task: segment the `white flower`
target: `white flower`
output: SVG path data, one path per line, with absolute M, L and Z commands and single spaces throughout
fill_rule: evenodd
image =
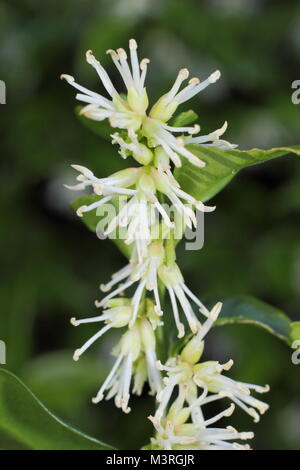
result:
M 207 212 L 212 211 L 216 208 L 207 206 L 180 189 L 178 183 L 174 184 L 174 179 L 170 175 L 166 161 L 161 164 L 162 156 L 160 151 L 159 169 L 153 168 L 147 172 L 141 168 L 130 168 L 116 172 L 109 177 L 101 178 L 96 177 L 90 169 L 80 165 L 71 166 L 80 173 L 77 177 L 78 183 L 74 185 L 64 185 L 71 190 L 83 190 L 89 187 L 93 189 L 95 194 L 104 197 L 89 205 L 83 205 L 77 209 L 77 215 L 81 216 L 86 212 L 96 209 L 108 203 L 114 198 L 119 197 L 120 209 L 118 213 L 109 223 L 104 234 L 109 235 L 118 227 L 127 228 L 126 244 L 131 244 L 135 241 L 140 262 L 147 254 L 147 247 L 153 237 L 151 230 L 158 223 L 158 213 L 168 229 L 174 228 L 175 223 L 171 220 L 169 206 L 165 208 L 160 202 L 156 194 L 159 192 L 166 195 L 172 204 L 171 208 L 178 227 L 181 220 L 182 226 L 191 228 L 197 224 L 195 209 Z
M 129 324 L 129 328 L 133 325 L 137 318 L 142 297 L 145 290 L 153 292 L 155 303 L 155 313 L 159 316 L 163 316 L 160 300 L 158 286 L 158 278 L 167 289 L 170 297 L 174 318 L 178 331 L 178 338 L 184 337 L 184 326 L 180 319 L 177 301 L 178 301 L 184 313 L 188 323 L 193 333 L 196 333 L 200 328 L 202 332 L 206 328 L 208 323 L 210 326 L 219 311 L 215 314 L 214 310 L 210 313 L 200 300 L 196 297 L 186 285 L 183 277 L 179 268 L 175 262 L 168 265 L 164 264 L 165 258 L 165 250 L 161 242 L 153 241 L 148 247 L 147 255 L 141 262 L 133 255 L 129 264 L 113 275 L 111 281 L 106 284 L 101 284 L 100 289 L 105 292 L 109 291 L 113 287 L 118 284 L 118 287 L 111 292 L 100 301 L 95 301 L 96 307 L 105 307 L 110 300 L 125 291 L 134 284 L 138 282 L 137 286 L 131 301 L 131 305 L 133 309 L 133 313 Z M 203 315 L 210 318 L 202 326 L 192 308 L 191 301 L 196 304 Z
M 152 167 L 151 173 L 153 180 L 158 191 L 166 195 L 172 204 L 171 208 L 173 208 L 181 218 L 184 224 L 190 228 L 198 226 L 196 218 L 195 209 L 204 212 L 210 212 L 215 210 L 215 206 L 206 206 L 200 201 L 198 201 L 187 193 L 180 189 L 179 183 L 174 184 L 174 180 L 166 170 L 165 172 L 162 168 L 159 170 Z M 161 204 L 160 206 L 156 200 L 155 206 L 161 214 L 163 219 L 167 226 L 172 227 L 172 223 L 168 215 L 162 212 Z
M 254 418 L 255 423 L 259 420 L 259 416 L 254 407 L 262 414 L 269 408 L 267 404 L 251 396 L 251 389 L 259 393 L 263 393 L 269 391 L 269 386 L 262 387 L 251 384 L 239 382 L 222 375 L 222 372 L 231 368 L 233 361 L 231 360 L 222 365 L 218 361 L 199 362 L 202 354 L 204 345 L 203 339 L 215 321 L 221 309 L 222 304 L 218 302 L 208 315 L 208 318 L 199 330 L 197 334 L 188 342 L 181 352 L 179 356 L 169 359 L 164 367 L 159 361 L 158 364 L 159 369 L 166 371 L 167 377 L 164 379 L 165 387 L 158 396 L 159 406 L 156 412 L 157 419 L 161 419 L 165 415 L 167 407 L 175 387 L 179 387 L 184 393 L 184 398 L 188 403 L 191 408 L 192 419 L 194 423 L 202 424 L 203 420 L 202 414 L 200 406 L 207 403 L 227 397 L 234 402 Z M 201 388 L 203 392 L 200 400 L 197 395 L 197 387 Z M 213 394 L 206 397 L 207 393 Z
M 142 318 L 140 322 L 138 322 L 130 329 L 125 332 L 122 337 L 114 352 L 117 358 L 109 374 L 100 388 L 95 398 L 92 399 L 93 403 L 99 403 L 104 397 L 106 391 L 106 400 L 110 399 L 114 397 L 116 406 L 122 409 L 126 413 L 130 412 L 130 408 L 128 405 L 130 397 L 130 390 L 132 378 L 134 378 L 134 384 L 133 393 L 140 394 L 145 380 L 148 380 L 151 392 L 155 394 L 159 393 L 162 388 L 160 374 L 155 366 L 156 361 L 155 342 L 155 338 L 153 330 L 149 322 L 146 318 Z
M 119 134 L 120 133 L 115 133 L 111 135 L 112 139 L 112 144 L 118 144 L 120 147 L 119 153 L 122 158 L 126 158 L 130 155 L 132 155 L 134 159 L 144 166 L 151 162 L 153 158 L 153 154 L 151 150 L 147 146 L 143 144 L 138 141 L 138 137 L 132 129 L 128 129 L 128 136 L 131 140 L 129 142 L 124 140 Z
M 129 299 L 112 299 L 105 304 L 107 308 L 102 315 L 81 319 L 71 318 L 71 325 L 76 326 L 86 323 L 94 323 L 103 322 L 106 324 L 102 328 L 87 341 L 84 344 L 81 348 L 77 349 L 74 354 L 73 359 L 77 361 L 82 354 L 96 341 L 108 331 L 112 328 L 121 328 L 128 325 L 129 321 L 132 316 L 132 308 Z
M 96 306 L 99 307 L 106 306 L 110 299 L 123 292 L 132 285 L 137 282 L 139 283 L 131 300 L 131 304 L 133 311 L 129 326 L 133 326 L 137 318 L 143 293 L 146 288 L 149 291 L 153 291 L 155 302 L 155 313 L 160 316 L 162 314 L 157 281 L 157 272 L 159 267 L 163 263 L 164 257 L 164 249 L 161 243 L 154 241 L 149 245 L 147 257 L 139 264 L 133 257 L 130 263 L 112 276 L 112 280 L 106 284 L 101 284 L 100 289 L 105 292 L 109 291 L 116 284 L 120 284 L 116 289 L 103 298 L 100 302 L 96 301 Z M 123 284 L 119 283 L 124 280 Z
M 141 343 L 140 334 L 137 326 L 125 332 L 115 350 L 115 354 L 117 358 L 110 372 L 96 395 L 92 400 L 93 403 L 99 403 L 104 397 L 104 392 L 107 391 L 106 400 L 115 397 L 115 405 L 120 408 L 126 413 L 130 412 L 128 405 L 130 397 L 130 387 L 133 371 L 133 364 L 139 356 L 141 351 Z
M 139 128 L 148 105 L 148 99 L 144 85 L 147 69 L 148 59 L 143 59 L 139 64 L 136 50 L 137 46 L 135 40 L 131 39 L 129 43 L 131 70 L 127 61 L 127 55 L 124 49 L 112 50 L 107 51 L 111 56 L 122 78 L 127 90 L 127 99 L 124 99 L 116 90 L 107 73 L 101 64 L 94 56 L 92 51 L 87 51 L 86 56 L 87 62 L 94 67 L 104 87 L 110 98 L 106 98 L 98 93 L 93 92 L 76 83 L 73 77 L 65 74 L 61 75 L 61 78 L 65 79 L 75 88 L 81 92 L 76 95 L 76 99 L 89 104 L 80 112 L 91 119 L 100 121 L 108 118 L 112 127 L 116 127 L 124 129 L 132 128 L 134 130 Z
M 81 216 L 86 212 L 96 209 L 105 204 L 110 202 L 114 197 L 119 197 L 119 211 L 110 221 L 104 232 L 104 235 L 109 235 L 116 230 L 117 227 L 121 227 L 126 230 L 127 237 L 124 243 L 131 244 L 135 242 L 140 263 L 147 254 L 147 247 L 151 240 L 151 226 L 156 223 L 157 217 L 154 212 L 155 208 L 160 206 L 155 195 L 156 189 L 152 178 L 145 173 L 142 168 L 130 168 L 117 172 L 110 176 L 105 178 L 97 178 L 89 169 L 79 165 L 72 165 L 73 168 L 81 173 L 78 177 L 79 183 L 73 186 L 65 186 L 69 189 L 74 190 L 82 190 L 88 187 L 92 187 L 95 194 L 103 197 L 97 201 L 89 205 L 83 205 L 77 209 L 77 215 Z
M 251 396 L 251 389 L 259 393 L 264 393 L 269 391 L 269 386 L 258 386 L 254 384 L 245 383 L 233 380 L 221 374 L 222 370 L 228 370 L 233 365 L 233 361 L 229 361 L 226 367 L 222 366 L 217 362 L 211 361 L 210 361 L 195 365 L 195 373 L 193 378 L 197 385 L 207 390 L 212 393 L 219 394 L 220 396 L 227 397 L 234 402 L 253 418 L 255 422 L 258 422 L 260 418 L 256 410 L 257 409 L 261 415 L 269 408 L 269 405 Z
M 237 147 L 237 145 L 229 143 L 230 142 L 220 139 L 220 138 L 226 131 L 228 124 L 226 120 L 221 128 L 216 130 L 211 133 L 207 135 L 194 137 L 186 137 L 184 141 L 188 144 L 201 144 L 207 147 L 214 147 L 220 150 L 229 150 L 233 149 Z M 212 143 L 206 143 L 210 141 Z
M 239 440 L 244 440 L 253 438 L 253 433 L 249 432 L 244 432 L 240 433 L 230 426 L 223 428 L 209 427 L 222 418 L 231 416 L 234 410 L 234 405 L 233 405 L 209 419 L 204 419 L 201 407 L 205 404 L 205 399 L 206 395 L 204 392 L 197 400 L 197 406 L 201 416 L 201 420 L 195 420 L 193 412 L 194 405 L 184 406 L 187 399 L 186 395 L 188 390 L 188 386 L 182 386 L 179 390 L 178 396 L 170 407 L 166 416 L 162 418 L 157 413 L 153 416 L 148 417 L 153 424 L 156 431 L 156 437 L 151 439 L 152 448 L 156 449 L 173 450 L 225 450 L 229 449 L 234 450 L 248 450 L 250 446 L 226 441 Z
M 152 422 L 157 432 L 156 437 L 151 439 L 152 448 L 166 450 L 250 450 L 249 445 L 242 445 L 236 442 L 226 442 L 234 440 L 245 440 L 252 439 L 255 435 L 251 432 L 239 432 L 231 426 L 223 428 L 208 427 L 210 421 L 216 421 L 232 412 L 232 407 L 204 422 L 204 426 L 199 426 L 192 423 L 174 424 L 171 420 L 167 420 L 163 426 L 155 417 L 150 416 L 149 418 Z
M 112 127 L 125 130 L 124 135 L 112 134 L 113 142 L 119 144 L 121 157 L 126 157 L 131 154 L 140 164 L 147 165 L 153 160 L 153 149 L 158 148 L 163 149 L 176 167 L 181 167 L 181 158 L 185 158 L 191 163 L 201 168 L 206 164 L 185 147 L 189 143 L 212 146 L 224 150 L 231 149 L 237 147 L 219 138 L 226 131 L 227 123 L 221 128 L 205 136 L 194 136 L 200 132 L 200 125 L 190 127 L 169 125 L 168 123 L 180 104 L 184 103 L 218 80 L 221 74 L 218 70 L 214 72 L 205 80 L 201 81 L 197 78 L 190 79 L 187 85 L 181 89 L 183 82 L 189 78 L 189 70 L 181 69 L 171 89 L 156 102 L 147 115 L 148 98 L 145 86 L 148 59 L 144 59 L 139 63 L 137 52 L 137 43 L 132 38 L 129 42 L 130 56 L 130 66 L 127 60 L 127 55 L 124 49 L 107 50 L 121 76 L 126 88 L 126 97 L 121 96 L 117 91 L 104 68 L 89 50 L 86 55 L 87 62 L 95 68 L 105 89 L 109 96 L 109 99 L 78 84 L 72 76 L 64 74 L 60 76 L 75 88 L 81 92 L 76 95 L 77 99 L 87 104 L 81 111 L 85 116 L 94 120 L 100 120 L 108 119 Z
M 141 174 L 136 185 L 136 193 L 124 203 L 123 207 L 119 211 L 117 215 L 110 221 L 103 235 L 108 235 L 111 233 L 118 227 L 125 229 L 127 236 L 124 242 L 129 245 L 134 244 L 137 252 L 139 263 L 142 263 L 143 259 L 147 256 L 148 250 L 148 246 L 152 240 L 151 227 L 156 224 L 157 218 L 155 212 L 155 208 L 151 201 L 156 199 L 155 194 L 156 189 L 151 177 L 143 172 Z
M 179 339 L 185 335 L 185 329 L 183 324 L 180 320 L 177 302 L 178 300 L 185 315 L 187 321 L 192 332 L 195 333 L 202 327 L 192 308 L 191 301 L 192 301 L 198 306 L 200 311 L 203 315 L 208 316 L 209 312 L 202 302 L 196 297 L 186 285 L 183 276 L 178 266 L 175 262 L 169 265 L 162 265 L 158 271 L 159 278 L 166 287 L 168 291 L 171 302 L 174 318 L 177 327 Z
M 92 171 L 85 167 L 80 165 L 71 165 L 74 169 L 80 173 L 77 177 L 78 183 L 74 185 L 65 185 L 66 188 L 71 190 L 78 191 L 86 189 L 87 187 L 91 187 L 96 195 L 103 196 L 99 201 L 93 203 L 88 206 L 85 205 L 78 208 L 77 213 L 78 216 L 82 217 L 83 213 L 96 209 L 102 205 L 111 201 L 114 197 L 122 195 L 125 196 L 132 196 L 136 194 L 137 190 L 128 188 L 135 184 L 139 178 L 141 169 L 137 168 L 130 168 L 123 170 L 121 170 L 108 177 L 102 178 L 97 178 Z

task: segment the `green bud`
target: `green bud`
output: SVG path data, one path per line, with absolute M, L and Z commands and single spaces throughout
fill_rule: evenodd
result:
M 159 268 L 158 273 L 159 277 L 166 287 L 168 287 L 179 283 L 183 281 L 183 278 L 181 273 L 176 263 L 174 263 L 167 266 L 163 265 Z
M 157 169 L 153 168 L 151 169 L 151 173 L 157 189 L 158 191 L 164 194 L 168 194 L 170 191 L 170 182 L 166 175 L 163 174 L 158 171 Z
M 218 362 L 216 361 L 208 361 L 194 365 L 194 374 L 202 380 L 205 380 L 205 378 L 210 376 L 210 377 L 214 374 L 218 375 L 221 371 L 222 370 Z
M 151 162 L 153 158 L 153 154 L 151 150 L 143 144 L 139 143 L 138 146 L 138 151 L 134 152 L 133 153 L 133 157 L 136 161 L 142 165 L 147 165 Z
M 129 105 L 132 110 L 142 114 L 145 113 L 146 110 L 148 106 L 149 102 L 147 94 L 145 87 L 142 92 L 142 95 L 138 94 L 135 88 L 133 87 L 132 87 L 128 89 L 127 100 Z
M 120 344 L 120 349 L 124 355 L 131 353 L 133 357 L 133 361 L 137 359 L 139 357 L 141 350 L 141 337 L 139 329 L 137 325 L 135 323 L 135 326 L 124 333 L 124 334 L 121 339 Z
M 128 114 L 128 113 L 130 110 L 130 109 L 126 100 L 124 99 L 119 95 L 114 95 L 113 100 L 112 100 L 115 106 L 116 110 L 122 113 L 124 113 L 124 112 Z
M 190 415 L 190 411 L 189 408 L 186 407 L 179 410 L 176 408 L 173 409 L 171 408 L 167 416 L 167 420 L 170 420 L 176 426 L 184 424 L 188 419 Z
M 131 299 L 125 298 L 121 298 L 117 297 L 119 298 L 114 298 L 107 301 L 107 304 L 108 308 L 112 308 L 121 306 L 130 305 L 131 303 Z
M 147 319 L 143 318 L 141 321 L 140 327 L 142 344 L 144 349 L 146 350 L 148 349 L 155 350 L 155 343 L 156 345 L 155 335 L 152 327 L 150 323 Z
M 169 94 L 166 94 L 161 97 L 153 106 L 149 114 L 150 118 L 157 119 L 161 121 L 166 122 L 172 117 L 178 106 L 178 105 L 179 104 L 174 101 L 170 101 L 172 102 L 168 103 L 169 99 Z
M 200 359 L 202 355 L 204 347 L 204 342 L 199 340 L 196 334 L 190 341 L 189 341 L 183 349 L 180 355 L 181 359 L 192 364 L 196 364 Z
M 163 148 L 160 146 L 159 146 L 155 148 L 154 153 L 154 164 L 156 167 L 160 167 L 164 169 L 165 170 L 169 168 L 170 162 L 170 158 Z
M 147 365 L 146 360 L 144 355 L 143 355 L 138 358 L 135 368 L 134 379 L 133 393 L 138 394 L 136 395 L 141 395 L 144 384 L 147 380 Z
M 117 178 L 122 180 L 122 183 L 121 183 L 123 187 L 127 187 L 131 186 L 135 184 L 140 174 L 141 170 L 141 168 L 129 168 L 118 171 L 111 175 L 111 177 Z
M 154 182 L 151 176 L 150 176 L 145 173 L 143 173 L 140 178 L 137 185 L 137 189 L 146 195 L 147 199 L 151 199 L 155 195 L 156 189 Z
M 162 243 L 158 241 L 155 241 L 151 243 L 148 248 L 148 251 L 151 257 L 155 257 L 160 259 L 162 263 L 165 253 L 165 251 Z
M 110 322 L 111 326 L 115 328 L 120 328 L 126 326 L 129 322 L 132 315 L 132 307 L 130 306 L 120 306 L 110 310 L 110 313 L 112 313 L 112 318 Z

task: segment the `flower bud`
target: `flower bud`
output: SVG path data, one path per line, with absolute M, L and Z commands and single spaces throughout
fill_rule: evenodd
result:
M 195 335 L 186 345 L 183 349 L 180 355 L 182 360 L 188 362 L 192 364 L 196 364 L 200 359 L 202 355 L 204 347 L 204 342 L 200 340 L 200 342 L 197 335 Z
M 134 377 L 134 381 L 133 392 L 134 393 L 138 395 L 141 395 L 144 384 L 147 380 L 148 375 L 147 372 L 147 366 L 146 359 L 144 355 L 142 355 L 137 361 Z
M 138 190 L 145 194 L 148 200 L 153 198 L 154 195 L 156 190 L 155 185 L 152 178 L 148 175 L 145 173 L 143 173 L 140 178 L 137 185 Z
M 160 146 L 159 146 L 155 148 L 154 153 L 154 165 L 158 168 L 160 168 L 165 171 L 169 169 L 170 165 L 170 158 L 163 148 Z
M 174 263 L 167 266 L 163 265 L 159 268 L 158 273 L 159 277 L 164 284 L 167 288 L 170 286 L 178 284 L 178 283 L 183 281 L 183 278 L 181 272 L 176 263 Z
M 145 319 L 141 320 L 140 328 L 142 344 L 144 350 L 155 350 L 155 342 L 156 344 L 155 335 L 153 329 L 150 323 L 147 319 L 143 318 Z
M 144 114 L 148 106 L 149 102 L 147 94 L 145 87 L 140 95 L 135 88 L 131 87 L 130 87 L 127 94 L 127 100 L 129 105 L 132 110 L 138 112 L 136 113 Z
M 140 168 L 128 168 L 119 171 L 112 174 L 109 178 L 114 178 L 118 180 L 120 180 L 119 186 L 126 187 L 132 186 L 132 185 L 136 184 L 138 178 L 140 174 L 141 170 Z
M 132 315 L 132 307 L 130 306 L 120 306 L 109 310 L 105 312 L 110 314 L 112 315 L 110 320 L 109 321 L 109 322 L 113 328 L 120 328 L 126 326 L 129 322 Z
M 153 106 L 149 114 L 150 118 L 157 119 L 161 121 L 166 122 L 172 117 L 178 106 L 178 105 L 179 104 L 174 101 L 169 102 L 169 94 L 166 94 L 161 97 Z
M 113 298 L 108 300 L 106 304 L 106 305 L 108 308 L 112 308 L 121 306 L 130 305 L 131 303 L 131 299 L 126 298 L 122 298 L 118 297 L 119 298 Z
M 134 327 L 125 332 L 121 339 L 120 344 L 120 349 L 122 353 L 122 354 L 127 355 L 131 352 L 133 359 L 133 361 L 137 359 L 139 357 L 141 350 L 141 337 L 140 332 L 137 326 L 134 326 Z
M 151 150 L 143 144 L 139 143 L 138 146 L 137 150 L 132 153 L 133 157 L 136 161 L 142 165 L 147 165 L 151 162 L 153 158 L 153 154 Z
M 160 192 L 164 194 L 166 194 L 170 193 L 170 181 L 166 175 L 160 172 L 156 169 L 152 168 L 151 172 L 153 179 L 155 183 L 156 189 Z
M 183 408 L 179 410 L 176 408 L 172 409 L 172 406 L 167 416 L 167 420 L 171 420 L 175 427 L 176 426 L 184 424 L 188 419 L 190 415 L 190 411 L 188 407 Z
M 149 255 L 152 257 L 158 258 L 162 262 L 164 258 L 165 252 L 162 242 L 155 241 L 151 243 L 148 248 Z
M 201 380 L 205 380 L 206 377 L 210 377 L 210 379 L 213 374 L 219 374 L 222 370 L 221 366 L 220 365 L 217 361 L 208 361 L 195 365 L 194 370 L 195 375 Z

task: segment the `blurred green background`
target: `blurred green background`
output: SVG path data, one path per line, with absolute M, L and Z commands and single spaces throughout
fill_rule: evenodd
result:
M 84 52 L 91 48 L 117 81 L 117 74 L 105 53 L 107 48 L 126 47 L 129 37 L 138 39 L 141 55 L 151 58 L 147 86 L 153 101 L 170 86 L 179 68 L 187 66 L 193 75 L 203 78 L 218 67 L 222 72 L 222 79 L 187 105 L 197 112 L 204 132 L 220 127 L 226 118 L 230 125 L 225 138 L 245 149 L 255 147 L 265 148 L 299 143 L 300 107 L 291 103 L 291 82 L 300 78 L 300 5 L 298 1 L 228 0 L 107 0 L 21 1 L 9 0 L 0 2 L 0 78 L 7 84 L 7 104 L 1 106 L 1 146 L 2 164 L 1 255 L 3 259 L 1 290 L 0 338 L 7 343 L 7 368 L 17 374 L 50 409 L 63 419 L 84 431 L 123 449 L 136 448 L 148 442 L 152 429 L 145 418 L 153 409 L 153 401 L 146 395 L 133 401 L 131 415 L 123 415 L 110 401 L 96 406 L 89 403 L 111 364 L 110 351 L 115 334 L 108 335 L 77 363 L 72 362 L 72 352 L 94 331 L 93 327 L 72 328 L 68 321 L 71 316 L 85 317 L 95 313 L 93 301 L 99 294 L 98 284 L 105 281 L 125 261 L 110 241 L 100 242 L 72 213 L 69 204 L 73 196 L 62 185 L 75 179 L 70 163 L 82 164 L 94 170 L 97 175 L 107 175 L 124 166 L 114 148 L 82 126 L 74 112 L 74 91 L 58 79 L 61 72 L 75 75 L 80 83 L 96 90 L 99 85 L 95 71 L 85 63 Z M 300 165 L 296 156 L 289 156 L 244 170 L 213 201 L 218 210 L 205 218 L 205 246 L 201 251 L 183 254 L 183 247 L 179 247 L 179 262 L 190 285 L 199 296 L 210 295 L 221 299 L 240 294 L 255 296 L 281 309 L 294 319 L 299 319 L 300 284 Z M 257 449 L 298 449 L 300 440 L 300 367 L 291 364 L 291 350 L 277 339 L 252 326 L 227 326 L 213 330 L 209 337 L 206 357 L 223 360 L 234 358 L 233 376 L 249 382 L 271 384 L 271 391 L 266 398 L 271 407 L 259 424 L 254 425 L 249 417 L 237 411 L 231 421 L 239 430 L 254 430 L 257 436 L 252 444 Z

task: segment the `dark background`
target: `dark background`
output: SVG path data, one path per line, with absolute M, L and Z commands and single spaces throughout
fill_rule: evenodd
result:
M 25 0 L 0 2 L 0 78 L 7 84 L 7 104 L 1 106 L 1 146 L 2 166 L 0 191 L 2 196 L 0 248 L 3 261 L 1 290 L 0 338 L 7 342 L 7 368 L 16 373 L 50 409 L 63 419 L 98 438 L 124 449 L 139 447 L 147 442 L 153 430 L 145 418 L 153 409 L 153 401 L 146 395 L 133 401 L 132 414 L 124 415 L 109 402 L 96 406 L 89 403 L 111 365 L 110 350 L 115 338 L 111 333 L 77 363 L 72 362 L 72 352 L 94 331 L 93 327 L 72 328 L 69 323 L 70 316 L 84 317 L 96 313 L 92 301 L 99 295 L 98 284 L 105 281 L 125 261 L 110 241 L 100 242 L 72 213 L 69 204 L 74 195 L 63 188 L 62 183 L 73 181 L 74 173 L 70 168 L 71 163 L 83 164 L 104 177 L 124 165 L 114 148 L 81 125 L 74 112 L 74 91 L 58 79 L 61 72 L 75 75 L 80 83 L 96 90 L 99 84 L 94 70 L 85 63 L 84 52 L 91 48 L 117 80 L 116 73 L 104 51 L 109 48 L 126 47 L 129 37 L 138 39 L 141 55 L 151 58 L 147 86 L 152 101 L 169 88 L 179 68 L 187 66 L 193 75 L 203 78 L 218 67 L 222 72 L 222 79 L 188 104 L 197 112 L 204 132 L 220 127 L 226 118 L 230 124 L 225 138 L 244 149 L 255 147 L 265 148 L 299 143 L 300 106 L 291 103 L 291 83 L 300 77 L 300 6 L 298 1 L 228 0 L 194 1 L 190 0 L 50 1 Z M 188 282 L 198 296 L 209 295 L 222 299 L 241 294 L 255 296 L 279 308 L 295 319 L 299 318 L 300 247 L 299 198 L 300 168 L 297 156 L 288 156 L 242 171 L 213 201 L 218 210 L 205 218 L 205 246 L 201 251 L 183 254 L 183 248 L 179 248 L 179 261 Z M 252 446 L 258 449 L 299 449 L 300 433 L 300 414 L 299 393 L 300 367 L 291 364 L 291 350 L 277 339 L 253 326 L 228 326 L 214 330 L 209 337 L 206 358 L 224 360 L 235 359 L 234 377 L 259 384 L 270 383 L 272 391 L 265 397 L 272 407 L 258 424 L 254 426 L 250 418 L 238 410 L 230 420 L 239 430 L 254 430 L 257 434 Z

